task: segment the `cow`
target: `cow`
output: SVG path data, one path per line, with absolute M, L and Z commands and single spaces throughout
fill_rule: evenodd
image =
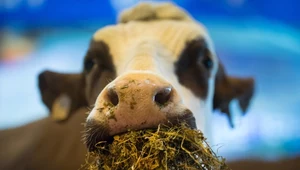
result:
M 233 125 L 229 105 L 232 100 L 237 100 L 242 111 L 246 112 L 254 92 L 254 78 L 240 78 L 228 76 L 216 52 L 212 41 L 205 27 L 194 19 L 185 11 L 172 3 L 148 3 L 144 2 L 121 13 L 117 24 L 106 26 L 100 29 L 93 35 L 84 59 L 82 72 L 75 74 L 57 73 L 50 71 L 45 71 L 39 75 L 39 87 L 43 101 L 50 111 L 50 116 L 43 119 L 18 128 L 0 131 L 0 169 L 78 169 L 83 162 L 87 151 L 93 151 L 97 140 L 111 140 L 112 136 L 131 130 L 137 130 L 156 127 L 161 124 L 166 124 L 172 126 L 184 122 L 192 128 L 199 128 L 210 141 L 211 117 L 213 110 L 219 110 L 227 116 L 231 126 Z M 84 129 L 85 146 L 81 140 L 82 133 Z M 85 127 L 81 124 L 85 122 Z

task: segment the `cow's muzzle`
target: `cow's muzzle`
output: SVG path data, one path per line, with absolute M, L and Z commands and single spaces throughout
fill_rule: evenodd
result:
M 86 124 L 85 141 L 90 151 L 93 150 L 97 142 L 105 140 L 110 140 L 112 136 L 132 130 L 139 130 L 143 129 L 156 128 L 161 124 L 168 126 L 173 126 L 183 122 L 192 128 L 196 128 L 195 119 L 191 111 L 184 106 L 183 105 L 179 96 L 174 88 L 168 83 L 156 75 L 148 73 L 132 73 L 118 78 L 111 83 L 101 92 L 96 101 L 95 106 L 88 117 Z

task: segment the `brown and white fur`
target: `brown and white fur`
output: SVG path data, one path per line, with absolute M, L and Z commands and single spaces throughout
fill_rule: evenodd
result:
M 95 33 L 91 44 L 95 44 L 99 43 L 108 47 L 108 54 L 101 54 L 104 55 L 110 55 L 113 65 L 114 71 L 117 77 L 104 88 L 96 99 L 95 106 L 87 118 L 87 139 L 88 147 L 95 144 L 88 141 L 94 141 L 95 136 L 100 139 L 130 130 L 134 130 L 148 128 L 154 128 L 161 124 L 169 123 L 176 124 L 175 119 L 180 119 L 179 122 L 186 121 L 192 127 L 196 127 L 192 120 L 195 116 L 197 127 L 210 139 L 211 119 L 216 75 L 219 69 L 219 76 L 224 76 L 220 67 L 212 42 L 205 27 L 197 22 L 181 9 L 169 3 L 153 4 L 142 3 L 137 6 L 124 12 L 120 17 L 120 24 L 109 26 L 102 28 Z M 155 98 L 164 88 L 170 88 L 171 97 L 163 108 L 157 106 Z M 252 96 L 253 88 L 253 80 L 249 79 L 239 84 L 242 88 L 247 89 L 247 101 Z M 101 63 L 101 55 L 93 57 L 87 56 L 87 60 L 94 60 L 95 66 L 87 73 L 92 74 L 101 67 L 97 62 Z M 116 98 L 120 101 L 112 106 L 105 106 L 111 102 L 110 95 L 112 90 Z M 137 108 L 133 109 L 130 107 L 130 102 L 136 103 Z M 100 129 L 96 126 L 102 127 L 98 132 L 92 129 Z M 90 49 L 91 53 L 96 49 Z M 134 80 L 136 83 L 129 83 Z M 122 86 L 127 86 L 123 90 Z M 121 96 L 125 93 L 125 97 Z
M 79 144 L 80 139 L 78 135 L 83 129 L 81 123 L 85 122 L 84 115 L 81 120 L 77 116 L 88 106 L 94 106 L 87 118 L 85 138 L 89 150 L 93 150 L 94 144 L 99 140 L 105 140 L 116 134 L 132 130 L 156 127 L 160 124 L 174 125 L 181 122 L 185 122 L 193 128 L 197 128 L 203 131 L 205 136 L 210 140 L 211 118 L 212 110 L 217 109 L 226 114 L 231 122 L 231 115 L 229 109 L 229 103 L 234 99 L 238 99 L 241 109 L 245 112 L 253 95 L 254 87 L 254 82 L 252 78 L 243 79 L 230 77 L 226 75 L 225 71 L 216 54 L 213 44 L 205 27 L 196 21 L 182 9 L 170 3 L 141 3 L 136 6 L 123 12 L 120 16 L 118 24 L 107 26 L 98 30 L 93 36 L 88 50 L 84 60 L 84 70 L 78 74 L 62 74 L 46 71 L 39 75 L 39 85 L 43 100 L 51 112 L 51 116 L 56 122 L 48 118 L 33 123 L 27 126 L 0 132 L 0 169 L 52 169 L 73 169 L 80 166 L 84 160 L 74 162 L 74 156 L 81 160 L 87 150 Z M 77 154 L 70 158 L 72 151 Z M 55 141 L 55 145 L 50 141 Z M 13 147 L 18 144 L 18 148 Z M 36 149 L 32 152 L 32 148 Z

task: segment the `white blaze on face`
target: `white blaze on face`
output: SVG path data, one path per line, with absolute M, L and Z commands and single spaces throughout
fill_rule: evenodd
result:
M 209 118 L 212 110 L 214 79 L 216 72 L 218 62 L 214 52 L 213 46 L 204 27 L 198 23 L 187 21 L 163 20 L 154 20 L 145 22 L 133 21 L 124 24 L 120 24 L 113 26 L 108 26 L 101 29 L 95 33 L 93 39 L 96 41 L 102 41 L 107 44 L 118 76 L 133 72 L 150 72 L 168 81 L 176 90 L 182 99 L 184 105 L 193 112 L 196 119 L 198 128 L 205 132 L 211 128 L 207 128 L 209 122 Z M 188 42 L 200 37 L 205 39 L 212 54 L 214 64 L 209 82 L 208 95 L 205 100 L 195 96 L 192 91 L 179 83 L 175 71 L 174 64 L 177 60 Z

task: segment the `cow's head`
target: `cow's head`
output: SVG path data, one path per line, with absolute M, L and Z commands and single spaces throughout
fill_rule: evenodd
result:
M 230 117 L 228 106 L 231 100 L 238 99 L 241 107 L 245 112 L 253 93 L 253 80 L 228 77 L 225 73 L 224 69 L 217 57 L 211 40 L 205 28 L 190 17 L 186 12 L 170 3 L 154 4 L 143 3 L 122 13 L 118 24 L 104 27 L 100 29 L 94 34 L 84 60 L 84 69 L 82 73 L 73 75 L 48 72 L 42 73 L 39 78 L 43 100 L 52 112 L 52 116 L 58 120 L 63 120 L 74 110 L 82 106 L 93 106 L 86 123 L 86 140 L 88 147 L 92 150 L 96 141 L 105 140 L 114 135 L 128 131 L 149 128 L 155 128 L 160 124 L 174 125 L 185 121 L 191 128 L 198 128 L 205 132 L 209 126 L 208 118 L 213 109 L 219 109 Z

